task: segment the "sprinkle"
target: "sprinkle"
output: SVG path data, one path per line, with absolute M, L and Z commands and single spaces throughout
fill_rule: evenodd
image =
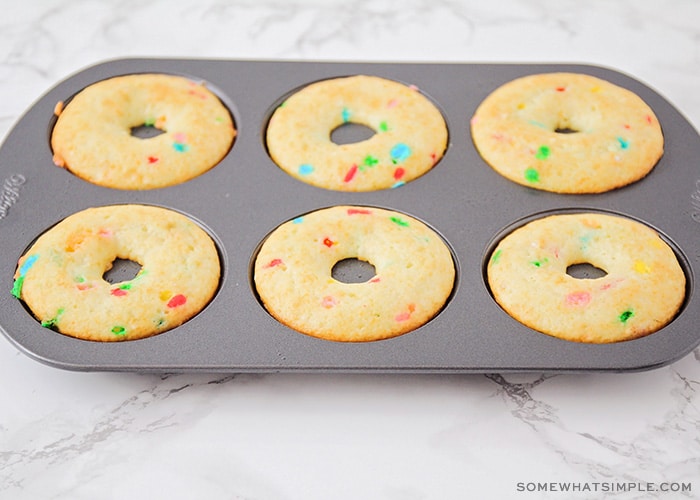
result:
M 574 292 L 566 296 L 566 301 L 567 305 L 574 306 L 586 306 L 591 300 L 590 293 L 583 291 L 578 292 Z
M 648 274 L 652 271 L 651 270 L 650 266 L 646 263 L 638 260 L 639 261 L 635 261 L 634 266 L 634 271 L 640 274 Z
M 348 215 L 368 215 L 372 214 L 372 211 L 367 209 L 362 209 L 350 208 L 346 211 Z
M 309 175 L 314 171 L 314 167 L 312 165 L 308 164 L 303 164 L 299 166 L 298 171 L 299 174 L 305 176 Z
M 395 183 L 390 187 L 393 189 L 402 186 L 406 184 L 405 181 L 399 180 L 401 181 L 399 181 Z
M 114 326 L 111 330 L 111 332 L 115 335 L 122 336 L 126 335 L 126 328 L 122 326 Z
M 175 308 L 181 306 L 185 304 L 187 300 L 185 296 L 181 294 L 179 294 L 172 297 L 167 304 L 167 307 L 171 308 Z
M 564 92 L 566 89 L 566 87 L 560 86 L 561 87 L 557 87 L 556 90 L 558 92 Z
M 491 261 L 491 263 L 495 264 L 496 263 L 500 260 L 502 253 L 502 249 L 498 249 L 492 256 Z
M 172 297 L 172 293 L 168 290 L 167 290 L 160 292 L 159 297 L 161 301 L 165 301 Z
M 301 216 L 296 218 L 291 222 L 294 224 L 298 224 L 302 223 L 304 219 L 303 216 Z
M 184 143 L 186 142 L 186 134 L 179 132 L 173 134 L 173 138 L 175 142 Z
M 91 283 L 80 283 L 76 285 L 76 288 L 80 291 L 85 291 L 94 288 L 94 285 Z
M 532 261 L 531 264 L 536 267 L 538 268 L 542 267 L 542 265 L 547 263 L 548 261 L 548 259 L 546 258 L 540 261 Z
M 282 265 L 283 264 L 283 260 L 278 258 L 276 258 L 274 259 L 264 266 L 264 268 L 270 268 Z
M 408 307 L 408 311 L 403 312 L 395 316 L 395 321 L 398 322 L 402 322 L 407 320 L 410 318 L 416 307 L 415 304 L 409 304 Z
M 363 163 L 365 166 L 372 167 L 376 166 L 379 162 L 379 160 L 375 157 L 371 155 L 368 155 L 364 158 Z
M 633 316 L 634 316 L 634 312 L 631 310 L 627 310 L 620 314 L 618 318 L 620 322 L 625 323 Z
M 342 119 L 343 123 L 345 123 L 349 122 L 351 114 L 351 113 L 347 108 L 343 108 L 341 114 Z
M 57 323 L 60 317 L 65 312 L 65 308 L 60 308 L 56 313 L 56 314 L 53 318 L 41 322 L 41 326 L 47 328 L 53 328 Z
M 646 115 L 645 119 L 648 124 L 652 124 L 652 119 L 651 115 Z
M 332 241 L 330 238 L 326 237 L 323 241 L 323 244 L 329 248 L 338 242 L 336 242 Z
M 159 158 L 154 156 L 148 156 L 147 160 L 149 164 L 153 164 L 159 161 Z
M 405 169 L 401 167 L 398 167 L 394 172 L 393 177 L 394 175 L 394 179 L 399 180 L 403 177 L 405 173 Z
M 334 307 L 338 303 L 336 299 L 334 297 L 330 296 L 324 296 L 321 303 L 322 307 L 329 309 L 330 308 Z
M 548 146 L 544 145 L 540 146 L 535 154 L 535 158 L 539 160 L 543 160 L 547 159 L 550 155 L 551 154 L 551 150 Z
M 358 166 L 355 164 L 353 164 L 346 174 L 344 178 L 344 182 L 347 183 L 351 181 L 355 176 L 358 170 Z
M 407 227 L 409 226 L 409 222 L 404 220 L 399 217 L 395 216 L 391 216 L 393 217 L 390 217 L 390 220 L 396 224 L 402 227 Z
M 532 168 L 527 168 L 524 173 L 524 176 L 527 181 L 535 183 L 535 182 L 539 182 L 539 173 L 536 169 Z
M 380 121 L 379 128 L 378 126 L 380 132 L 387 132 L 389 129 L 389 127 L 386 121 L 382 121 L 381 123 Z
M 401 162 L 405 160 L 410 156 L 411 152 L 410 148 L 406 144 L 398 143 L 390 150 L 390 155 L 394 164 Z
M 387 108 L 392 108 L 398 105 L 398 100 L 394 98 L 387 102 Z
M 176 142 L 177 143 L 173 143 L 173 148 L 178 152 L 179 152 L 183 153 L 188 151 L 189 150 L 189 146 L 185 144 L 178 143 Z
M 617 141 L 618 141 L 621 148 L 621 149 L 625 150 L 629 148 L 629 141 L 624 139 L 621 137 L 617 137 Z
M 381 281 L 380 277 L 376 277 L 372 279 L 368 282 L 373 283 L 377 283 Z
M 117 289 L 113 289 L 110 291 L 111 295 L 116 296 L 123 296 L 127 295 L 127 291 L 124 290 L 120 288 L 115 288 Z

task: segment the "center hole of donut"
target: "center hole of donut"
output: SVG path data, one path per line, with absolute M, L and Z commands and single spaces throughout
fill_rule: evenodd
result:
M 332 142 L 338 145 L 355 143 L 364 141 L 369 139 L 375 135 L 375 131 L 371 128 L 357 123 L 347 122 L 332 130 L 330 138 Z
M 589 263 L 581 263 L 577 264 L 574 264 L 567 267 L 566 273 L 570 276 L 577 279 L 596 279 L 601 278 L 607 275 L 606 271 L 595 266 Z
M 131 128 L 130 130 L 131 136 L 141 139 L 147 139 L 151 138 L 156 137 L 166 132 L 165 131 L 153 125 L 147 124 L 143 124 Z
M 369 281 L 376 276 L 376 270 L 374 266 L 368 262 L 355 258 L 349 258 L 338 261 L 333 267 L 331 273 L 333 279 L 343 283 L 364 283 Z
M 126 259 L 117 258 L 113 261 L 111 267 L 103 275 L 104 280 L 111 284 L 116 284 L 133 280 L 141 270 L 142 266 L 137 262 Z

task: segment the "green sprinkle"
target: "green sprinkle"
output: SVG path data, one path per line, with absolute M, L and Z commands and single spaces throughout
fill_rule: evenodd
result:
M 524 175 L 525 179 L 530 182 L 534 183 L 539 182 L 540 178 L 539 177 L 539 173 L 536 169 L 532 168 L 529 168 L 525 170 Z
M 65 312 L 64 308 L 60 308 L 56 313 L 55 317 L 41 322 L 41 326 L 47 328 L 53 328 L 57 323 L 61 315 Z
M 544 264 L 548 262 L 548 259 L 546 258 L 540 261 L 532 261 L 531 264 L 538 268 L 542 266 Z
M 548 146 L 544 145 L 540 146 L 535 154 L 535 158 L 539 160 L 543 160 L 547 159 L 550 155 L 551 154 L 551 150 Z
M 379 131 L 382 132 L 387 132 L 389 129 L 389 127 L 386 121 L 382 121 L 379 125 Z
M 132 284 L 131 283 L 127 283 L 119 286 L 118 288 L 122 290 L 129 290 L 132 288 Z
M 19 276 L 14 282 L 11 294 L 18 299 L 22 298 L 21 297 L 21 292 L 23 285 L 23 284 L 25 277 L 23 276 Z
M 634 316 L 634 312 L 631 310 L 627 310 L 620 314 L 619 318 L 620 322 L 625 323 L 633 316 Z
M 495 264 L 496 263 L 500 260 L 502 254 L 502 250 L 500 249 L 499 249 L 492 255 L 491 262 L 491 263 Z
M 151 127 L 155 125 L 155 118 L 149 118 L 144 121 L 144 126 Z
M 363 160 L 363 164 L 367 166 L 372 167 L 376 166 L 379 162 L 379 160 L 375 157 L 371 155 L 367 155 Z
M 393 216 L 389 219 L 393 222 L 398 225 L 403 227 L 407 227 L 409 226 L 409 222 L 402 219 L 399 217 Z
M 112 328 L 111 332 L 115 335 L 117 335 L 122 336 L 126 334 L 126 330 L 124 327 L 120 326 L 116 326 Z
M 621 137 L 617 137 L 617 140 L 619 144 L 621 149 L 625 150 L 629 148 L 629 141 L 628 141 Z

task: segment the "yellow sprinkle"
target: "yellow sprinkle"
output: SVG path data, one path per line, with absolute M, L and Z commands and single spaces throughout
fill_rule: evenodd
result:
M 171 292 L 166 290 L 167 291 L 162 291 L 159 296 L 159 297 L 161 301 L 165 301 L 169 300 L 172 296 L 172 294 Z
M 526 107 L 524 103 L 520 103 L 517 105 L 517 109 L 521 110 L 525 108 Z
M 647 274 L 651 272 L 651 269 L 645 262 L 641 261 L 635 261 L 634 265 L 634 269 L 637 273 L 642 274 Z
M 595 86 L 591 88 L 591 92 L 596 93 L 601 91 L 601 90 L 600 86 Z

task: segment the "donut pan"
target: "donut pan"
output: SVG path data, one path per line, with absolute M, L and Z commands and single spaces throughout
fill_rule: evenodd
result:
M 19 350 L 48 365 L 74 370 L 161 372 L 192 371 L 227 372 L 412 372 L 437 373 L 631 371 L 661 367 L 690 353 L 700 342 L 700 203 L 700 135 L 678 110 L 655 91 L 631 77 L 603 67 L 569 64 L 463 64 L 302 62 L 169 59 L 120 59 L 97 64 L 67 78 L 38 99 L 17 123 L 0 148 L 0 287 L 0 329 Z M 211 234 L 221 253 L 223 270 L 219 291 L 202 313 L 173 330 L 142 340 L 102 343 L 75 339 L 42 327 L 10 292 L 18 259 L 36 237 L 66 216 L 89 207 L 125 203 L 142 203 L 175 209 L 194 219 Z M 458 276 L 450 301 L 434 319 L 417 330 L 392 339 L 363 343 L 340 343 L 308 337 L 276 322 L 258 302 L 252 282 L 252 263 L 259 244 L 279 224 L 313 210 L 340 204 L 376 206 L 395 210 L 423 220 L 441 234 L 453 252 Z M 669 325 L 651 335 L 630 341 L 596 345 L 556 339 L 527 328 L 506 314 L 491 297 L 485 278 L 485 261 L 499 239 L 524 222 L 549 214 L 591 210 L 618 214 L 642 221 L 657 230 L 674 249 L 687 276 L 686 300 L 679 314 Z M 635 92 L 651 106 L 660 120 L 665 139 L 665 154 L 647 178 L 620 189 L 597 195 L 559 195 L 517 185 L 497 174 L 481 159 L 470 138 L 470 119 L 479 103 L 501 84 L 529 73 L 569 71 L 595 75 Z M 92 83 L 116 75 L 162 71 L 205 81 L 231 110 L 239 134 L 227 156 L 209 172 L 178 186 L 144 191 L 125 191 L 95 186 L 54 165 L 49 141 L 55 105 Z M 398 188 L 364 193 L 337 192 L 313 187 L 288 176 L 268 157 L 263 136 L 270 113 L 294 90 L 320 79 L 357 74 L 375 75 L 415 85 L 442 110 L 449 130 L 449 144 L 443 159 L 427 174 Z

